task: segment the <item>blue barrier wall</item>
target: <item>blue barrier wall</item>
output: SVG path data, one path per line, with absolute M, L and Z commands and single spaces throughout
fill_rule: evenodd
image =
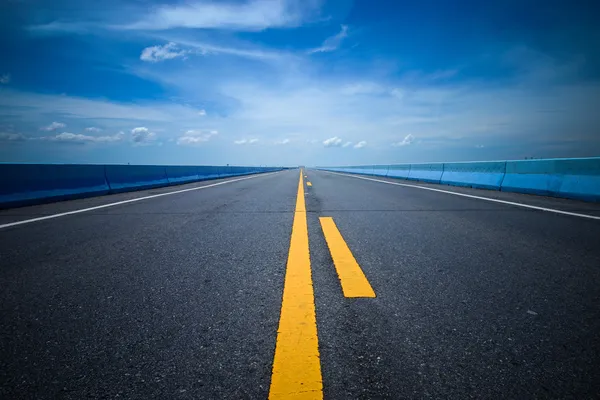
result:
M 89 165 L 73 164 L 69 165 L 53 164 L 0 164 L 0 208 L 15 207 L 53 201 L 152 188 L 219 178 L 257 173 L 279 171 L 285 168 L 262 167 L 222 166 L 181 166 Z
M 409 180 L 416 180 L 426 182 L 436 183 L 440 183 L 441 178 L 443 171 L 444 163 L 430 163 L 428 164 L 411 164 L 411 165 L 408 177 Z
M 562 183 L 559 191 L 556 195 L 560 197 L 579 199 L 583 200 L 600 202 L 600 158 L 588 158 L 579 160 L 567 159 L 562 161 L 560 170 L 563 175 Z
M 390 165 L 388 171 L 387 176 L 390 177 L 397 178 L 408 179 L 409 174 L 411 166 L 410 164 L 405 164 L 401 165 Z
M 453 163 L 445 163 L 443 172 L 440 183 L 450 185 L 499 190 L 503 180 L 506 168 L 506 162 L 500 161 L 498 162 L 475 162 Z
M 593 158 L 567 159 L 552 159 L 509 161 L 409 164 L 369 166 L 330 167 L 316 167 L 322 170 L 373 175 L 460 186 L 560 197 L 600 202 L 600 157 Z M 387 166 L 386 176 L 382 174 Z
M 145 189 L 163 186 L 167 186 L 169 183 L 166 173 L 166 167 L 162 166 L 142 165 L 138 166 L 126 165 L 106 165 L 106 178 L 110 188 L 110 191 L 114 193 L 135 190 Z
M 70 165 L 50 164 L 46 165 L 34 164 L 0 164 L 0 206 L 18 206 L 38 203 L 44 200 L 57 200 L 106 194 L 110 190 L 105 178 L 105 170 L 103 165 Z
M 285 168 L 228 166 L 186 166 L 90 165 L 72 164 L 68 165 L 54 164 L 0 164 L 0 208 L 15 207 L 53 201 L 144 189 L 240 175 L 278 171 Z
M 167 179 L 170 184 L 178 184 L 191 182 L 196 181 L 200 179 L 198 175 L 198 167 L 192 166 L 164 166 Z
M 506 191 L 571 198 L 592 201 L 600 201 L 600 158 L 589 158 L 585 159 L 566 159 L 507 161 L 506 172 L 501 190 Z
M 373 166 L 373 175 L 378 176 L 386 177 L 388 173 L 389 167 L 390 166 L 382 165 L 375 165 L 377 166 Z
M 227 176 L 222 169 L 225 167 L 209 166 L 197 166 L 199 167 L 194 167 L 200 180 L 211 179 L 215 179 L 221 177 L 225 177 Z

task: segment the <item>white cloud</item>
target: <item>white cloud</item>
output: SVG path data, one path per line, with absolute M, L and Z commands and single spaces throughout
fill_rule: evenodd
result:
M 6 84 L 10 83 L 11 79 L 11 75 L 6 73 L 0 76 L 0 84 Z
M 117 142 L 123 140 L 124 136 L 123 132 L 110 136 L 93 136 L 65 132 L 52 136 L 46 136 L 39 139 L 46 140 L 55 142 L 86 143 L 104 143 Z
M 155 140 L 156 136 L 155 132 L 150 132 L 148 128 L 144 127 L 137 127 L 131 130 L 132 141 L 137 144 L 145 144 Z
M 285 145 L 290 143 L 291 142 L 290 139 L 286 139 L 288 138 L 281 140 L 275 142 L 275 144 L 280 145 Z
M 158 45 L 145 48 L 142 51 L 140 58 L 142 61 L 153 62 L 157 62 L 169 59 L 172 59 L 180 57 L 183 57 L 189 52 L 185 50 L 179 50 L 176 43 L 170 42 L 162 46 Z
M 0 141 L 23 141 L 27 140 L 27 137 L 20 133 L 0 132 Z
M 53 120 L 81 121 L 82 126 L 101 125 L 108 133 L 139 126 L 151 127 L 165 141 L 172 137 L 174 142 L 200 119 L 221 132 L 238 132 L 240 136 L 228 137 L 214 146 L 223 145 L 223 150 L 210 152 L 214 160 L 223 160 L 234 139 L 260 137 L 261 142 L 272 144 L 277 140 L 289 137 L 296 146 L 255 146 L 248 152 L 240 151 L 238 162 L 254 163 L 295 161 L 318 165 L 324 156 L 333 165 L 368 163 L 366 150 L 375 151 L 382 163 L 391 162 L 398 156 L 390 145 L 402 146 L 408 161 L 423 161 L 454 157 L 471 157 L 476 143 L 484 143 L 490 152 L 502 147 L 504 153 L 494 152 L 494 157 L 524 148 L 532 154 L 540 154 L 542 146 L 551 141 L 565 140 L 565 131 L 591 152 L 600 148 L 597 130 L 600 114 L 593 110 L 594 99 L 600 94 L 600 86 L 591 82 L 582 83 L 564 81 L 559 85 L 540 87 L 523 82 L 499 86 L 482 84 L 478 81 L 456 82 L 450 85 L 419 81 L 407 82 L 395 72 L 366 67 L 356 74 L 322 74 L 312 58 L 304 56 L 297 62 L 264 64 L 235 59 L 225 61 L 232 68 L 224 68 L 218 56 L 193 59 L 185 64 L 175 63 L 169 68 L 158 68 L 139 62 L 135 65 L 157 73 L 152 77 L 178 96 L 164 100 L 124 102 L 19 92 L 6 87 L 0 97 L 1 112 L 17 125 L 18 132 L 27 132 L 28 126 L 41 126 Z M 341 138 L 337 147 L 351 141 L 351 146 L 368 137 L 368 149 L 361 151 L 317 151 L 307 143 L 318 141 L 317 146 L 322 147 L 324 138 Z M 198 117 L 199 108 L 211 106 L 206 117 Z M 374 95 L 347 95 L 369 93 Z
M 366 141 L 361 141 L 359 142 L 353 146 L 354 148 L 359 149 L 364 147 L 368 144 L 367 143 Z
M 348 147 L 352 145 L 352 142 L 349 141 L 345 143 L 341 146 L 344 148 Z
M 84 131 L 91 132 L 97 133 L 102 131 L 102 129 L 95 127 L 88 127 L 84 129 L 86 130 Z
M 341 145 L 342 141 L 342 139 L 336 136 L 331 138 L 330 138 L 323 141 L 323 145 L 326 147 L 337 147 Z
M 203 143 L 208 141 L 214 136 L 219 133 L 215 130 L 208 131 L 202 130 L 187 130 L 185 134 L 177 139 L 177 144 L 182 145 L 190 145 Z
M 58 129 L 62 129 L 62 128 L 66 127 L 66 124 L 59 122 L 52 122 L 52 123 L 44 127 L 40 128 L 40 130 L 45 131 L 54 131 Z
M 204 109 L 200 109 L 202 110 L 198 111 L 198 115 L 202 116 L 206 116 L 206 111 Z
M 249 145 L 258 143 L 259 140 L 255 138 L 251 139 L 243 139 L 234 141 L 234 144 L 239 145 Z
M 335 35 L 328 38 L 324 41 L 320 47 L 309 50 L 309 54 L 324 52 L 330 52 L 336 50 L 340 46 L 342 42 L 348 35 L 348 25 L 341 25 L 341 31 Z
M 392 146 L 397 147 L 407 146 L 413 143 L 414 141 L 414 136 L 411 134 L 407 134 L 402 141 L 393 143 Z
M 298 0 L 252 0 L 238 3 L 226 2 L 197 1 L 192 3 L 163 6 L 156 9 L 142 20 L 128 26 L 114 27 L 116 28 L 150 30 L 163 30 L 177 28 L 189 28 L 222 29 L 242 31 L 259 31 L 269 28 L 292 27 L 297 26 L 305 20 L 313 2 L 305 2 Z

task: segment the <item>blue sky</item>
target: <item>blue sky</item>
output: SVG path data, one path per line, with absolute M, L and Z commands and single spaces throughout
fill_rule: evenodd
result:
M 190 1 L 106 0 L 101 3 L 81 0 L 4 0 L 0 6 L 0 162 L 26 162 L 168 164 L 323 165 L 595 156 L 600 155 L 600 5 L 594 1 L 437 1 L 264 0 Z

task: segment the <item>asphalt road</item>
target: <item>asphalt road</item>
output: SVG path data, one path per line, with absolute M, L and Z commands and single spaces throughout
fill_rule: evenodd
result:
M 478 398 L 493 399 L 563 398 L 600 398 L 600 220 L 563 214 L 313 170 L 306 171 L 305 195 L 306 213 L 297 213 L 298 169 L 237 180 L 230 179 L 0 211 L 0 399 L 266 399 L 269 395 L 294 217 L 306 218 L 324 399 Z M 345 298 L 319 218 L 331 217 L 375 293 L 376 298 Z M 424 187 L 600 217 L 600 205 L 525 195 L 417 184 Z M 11 226 L 6 224 L 134 199 L 142 200 Z M 150 198 L 142 197 L 201 187 L 206 188 Z M 406 181 L 374 178 L 399 184 Z

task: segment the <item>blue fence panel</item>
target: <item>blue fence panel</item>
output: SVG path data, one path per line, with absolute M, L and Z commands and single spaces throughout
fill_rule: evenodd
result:
M 397 178 L 408 179 L 411 166 L 410 164 L 401 164 L 399 165 L 391 165 L 389 166 L 387 175 L 388 177 Z
M 165 171 L 167 179 L 170 184 L 179 184 L 192 182 L 197 181 L 200 179 L 197 173 L 196 167 L 192 166 L 166 166 Z
M 148 165 L 144 166 L 126 165 L 106 165 L 106 176 L 111 192 L 120 192 L 144 189 L 163 186 L 167 186 L 169 182 L 166 175 L 166 168 L 163 166 L 154 166 Z
M 411 164 L 411 165 L 408 177 L 409 180 L 415 180 L 434 183 L 440 183 L 441 178 L 443 171 L 444 163 L 431 163 L 429 164 Z
M 502 161 L 496 162 L 472 162 L 450 163 L 445 163 L 443 172 L 440 183 L 450 185 L 499 190 L 505 175 L 506 167 L 506 162 Z
M 105 177 L 104 165 L 71 165 L 49 164 L 0 164 L 0 206 L 18 206 L 41 203 L 46 201 L 77 198 L 106 194 L 109 189 Z

